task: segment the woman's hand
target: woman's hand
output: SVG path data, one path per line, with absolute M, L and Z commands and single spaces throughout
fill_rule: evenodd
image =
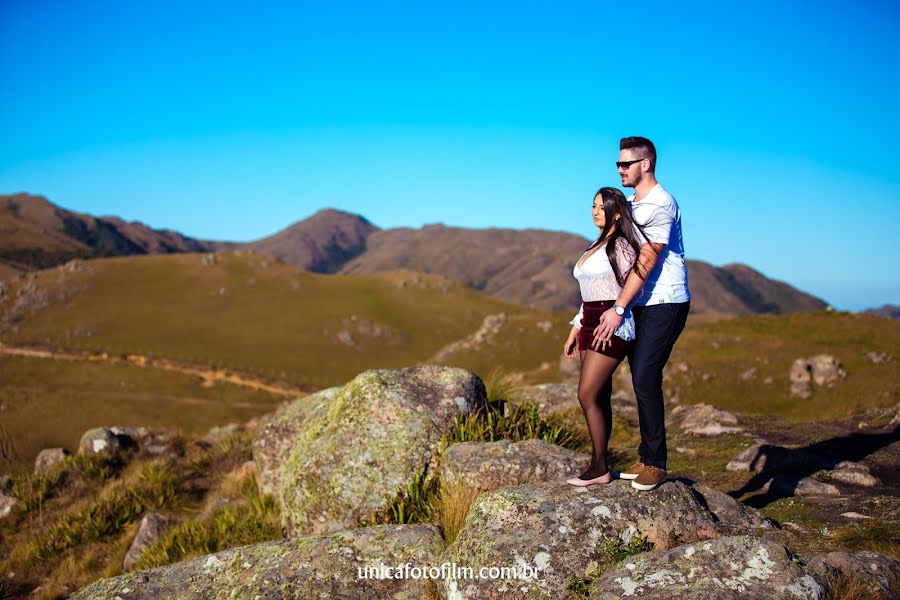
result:
M 573 327 L 570 332 L 563 349 L 563 353 L 566 358 L 573 359 L 578 357 L 577 344 L 577 337 L 579 328 Z

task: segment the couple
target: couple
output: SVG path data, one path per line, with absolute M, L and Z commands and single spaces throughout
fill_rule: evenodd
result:
M 566 481 L 575 486 L 609 483 L 613 478 L 607 460 L 608 443 L 612 428 L 611 394 L 613 373 L 623 359 L 628 356 L 637 401 L 641 439 L 638 462 L 618 475 L 639 490 L 652 490 L 666 480 L 666 447 L 662 385 L 662 372 L 677 339 L 685 326 L 690 304 L 679 208 L 673 197 L 658 184 L 655 177 L 656 151 L 652 141 L 642 137 L 629 137 L 621 139 L 619 159 L 616 164 L 623 186 L 634 188 L 634 195 L 627 200 L 620 190 L 609 187 L 601 188 L 594 197 L 592 215 L 601 234 L 576 263 L 573 273 L 579 282 L 583 302 L 564 347 L 564 356 L 576 359 L 575 342 L 581 361 L 578 398 L 584 412 L 592 442 L 592 461 L 587 471 Z

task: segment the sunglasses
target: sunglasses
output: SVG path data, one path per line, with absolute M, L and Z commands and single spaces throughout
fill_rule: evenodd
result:
M 616 164 L 617 168 L 628 169 L 631 165 L 642 161 L 644 158 L 628 161 L 617 161 Z

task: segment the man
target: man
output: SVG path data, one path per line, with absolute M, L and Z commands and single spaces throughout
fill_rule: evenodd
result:
M 643 241 L 635 267 L 629 275 L 614 307 L 603 314 L 598 328 L 601 340 L 609 340 L 621 321 L 626 310 L 632 305 L 636 326 L 636 342 L 628 357 L 637 401 L 641 439 L 638 462 L 620 474 L 620 478 L 632 480 L 632 487 L 641 490 L 652 490 L 665 481 L 667 455 L 665 433 L 662 373 L 674 345 L 685 325 L 690 304 L 679 208 L 675 200 L 655 179 L 656 149 L 651 141 L 642 137 L 621 138 L 619 159 L 616 164 L 624 187 L 634 188 L 634 193 L 629 199 L 635 222 L 643 228 Z

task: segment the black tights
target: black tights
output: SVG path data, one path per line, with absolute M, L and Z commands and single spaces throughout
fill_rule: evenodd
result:
M 612 429 L 612 411 L 611 406 L 612 384 L 612 376 L 621 361 L 593 351 L 580 351 L 581 367 L 578 391 L 578 398 L 584 413 L 592 443 L 592 459 L 590 467 L 579 478 L 584 479 L 592 479 L 607 473 L 609 469 L 607 459 L 608 445 Z

